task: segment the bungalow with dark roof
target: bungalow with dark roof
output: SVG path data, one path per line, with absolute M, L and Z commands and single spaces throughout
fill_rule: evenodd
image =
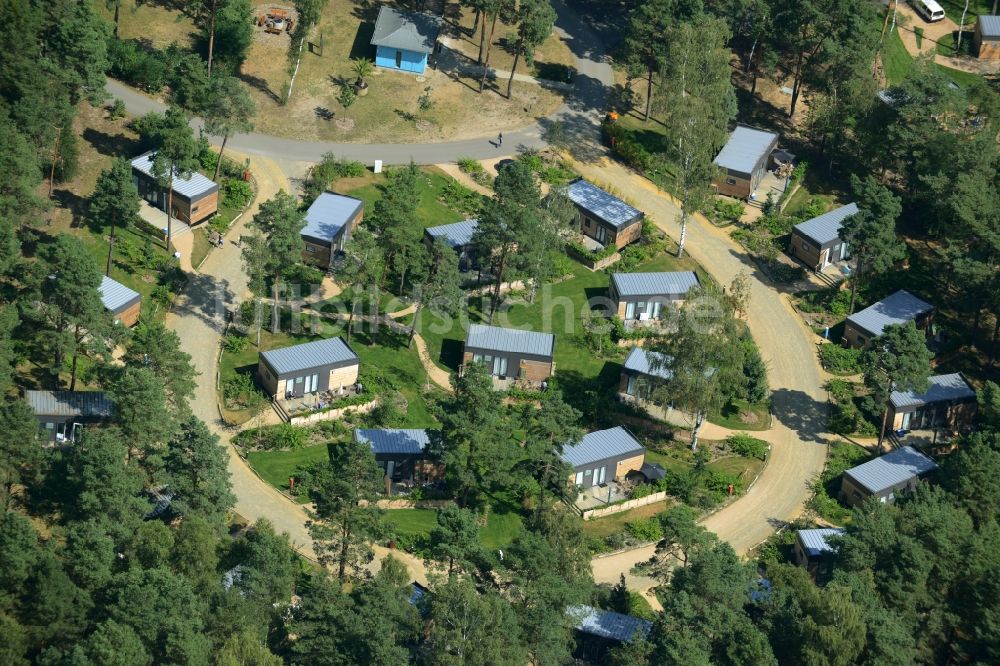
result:
M 183 178 L 175 173 L 171 179 L 173 194 L 172 201 L 173 217 L 189 225 L 198 224 L 217 212 L 219 203 L 219 186 L 214 181 L 195 171 Z M 133 179 L 140 196 L 152 206 L 166 212 L 168 200 L 167 191 L 160 186 L 152 170 L 152 165 L 155 154 L 152 150 L 131 161 Z
M 904 446 L 889 453 L 846 471 L 842 474 L 841 499 L 851 506 L 861 505 L 869 498 L 873 497 L 884 503 L 893 503 L 897 494 L 915 490 L 920 477 L 936 469 L 936 463 L 926 456 L 910 446 Z
M 774 133 L 743 126 L 737 126 L 726 143 L 713 162 L 720 170 L 719 175 L 713 179 L 713 188 L 720 194 L 747 200 L 758 186 L 766 171 L 772 154 L 777 147 L 778 135 Z
M 886 326 L 893 325 L 902 325 L 910 321 L 914 322 L 918 329 L 926 329 L 933 317 L 934 307 L 905 290 L 900 290 L 863 310 L 849 316 L 846 321 L 842 340 L 845 346 L 859 348 L 864 347 L 874 338 L 882 335 Z
M 971 425 L 977 410 L 977 394 L 960 373 L 930 376 L 928 390 L 920 394 L 910 391 L 893 391 L 890 396 L 889 405 L 889 420 L 892 430 L 922 430 L 941 427 L 957 429 Z
M 371 42 L 376 48 L 375 64 L 382 68 L 419 74 L 423 74 L 427 67 L 429 55 L 435 52 L 441 23 L 439 18 L 427 13 L 402 11 L 384 5 L 380 8 Z
M 259 353 L 258 376 L 261 384 L 272 398 L 281 399 L 293 398 L 328 390 L 339 391 L 357 382 L 360 364 L 358 356 L 341 338 L 329 338 Z
M 564 192 L 577 208 L 577 220 L 582 234 L 595 240 L 603 246 L 614 246 L 620 249 L 641 238 L 644 213 L 638 210 L 611 194 L 582 179 L 578 179 L 565 187 Z
M 624 427 L 618 426 L 614 428 L 586 433 L 578 442 L 565 446 L 561 454 L 561 459 L 573 469 L 568 483 L 585 489 L 607 483 L 624 479 L 629 473 L 641 470 L 644 461 L 645 449 Z
M 638 638 L 646 640 L 653 626 L 651 621 L 611 611 L 607 611 L 586 605 L 579 605 L 568 608 L 567 612 L 573 622 L 576 635 L 575 647 L 572 657 L 586 664 L 609 664 L 611 650 Z
M 115 323 L 120 323 L 128 328 L 138 323 L 141 309 L 141 295 L 133 290 L 107 276 L 103 276 L 99 291 L 103 306 L 113 316 Z
M 25 390 L 25 400 L 35 415 L 49 442 L 75 442 L 82 427 L 105 422 L 113 416 L 113 405 L 111 399 L 102 391 L 63 391 Z
M 672 374 L 668 367 L 669 358 L 661 353 L 646 350 L 641 347 L 632 347 L 624 363 L 620 374 L 619 393 L 623 396 L 641 400 L 649 400 L 651 392 L 655 385 L 671 378 Z
M 801 223 L 793 227 L 788 249 L 790 255 L 800 260 L 813 271 L 821 271 L 829 265 L 843 261 L 849 257 L 847 243 L 842 241 L 839 234 L 844 220 L 850 216 L 859 213 L 856 203 L 851 203 Z
M 829 575 L 830 571 L 831 560 L 836 550 L 827 540 L 832 537 L 838 537 L 844 535 L 844 530 L 840 528 L 820 528 L 796 530 L 794 549 L 796 563 L 805 568 L 813 577 Z
M 609 295 L 612 305 L 612 312 L 627 324 L 639 321 L 654 321 L 661 318 L 663 307 L 669 305 L 681 306 L 685 302 L 689 290 L 700 283 L 696 273 L 689 271 L 679 272 L 630 273 L 613 273 L 610 278 Z
M 554 374 L 554 346 L 555 336 L 551 334 L 475 324 L 469 327 L 464 348 L 463 365 L 474 363 L 484 363 L 491 375 L 499 379 L 513 379 L 535 384 L 545 381 Z
M 436 240 L 442 240 L 455 250 L 459 257 L 459 271 L 465 271 L 476 268 L 478 263 L 472 243 L 472 238 L 478 225 L 478 219 L 468 219 L 459 222 L 426 228 L 424 232 L 424 243 L 429 249 Z
M 441 467 L 427 459 L 426 449 L 429 443 L 429 436 L 425 429 L 355 429 L 353 434 L 356 442 L 369 444 L 376 461 L 386 476 L 393 482 L 422 482 L 439 478 L 441 473 Z
M 323 191 L 309 207 L 305 216 L 306 223 L 300 234 L 305 244 L 303 259 L 306 263 L 325 269 L 329 269 L 337 252 L 341 252 L 351 233 L 363 219 L 363 203 L 360 199 Z
M 980 14 L 978 18 L 972 39 L 972 50 L 979 59 L 990 60 L 1000 60 L 1000 16 Z

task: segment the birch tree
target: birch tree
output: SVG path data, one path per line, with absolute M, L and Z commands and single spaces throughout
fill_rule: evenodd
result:
M 712 193 L 711 183 L 716 170 L 713 160 L 717 150 L 725 142 L 729 122 L 736 116 L 736 98 L 730 79 L 730 52 L 725 46 L 729 38 L 729 29 L 724 20 L 702 16 L 690 22 L 679 24 L 668 33 L 668 46 L 662 84 L 657 97 L 657 107 L 663 111 L 669 139 L 668 158 L 675 166 L 675 190 L 681 205 L 678 257 L 683 256 L 688 222 L 692 213 L 705 205 Z
M 650 347 L 660 355 L 654 357 L 654 365 L 667 370 L 670 377 L 653 386 L 653 399 L 664 404 L 671 404 L 677 409 L 690 415 L 693 421 L 691 432 L 691 449 L 696 452 L 700 431 L 707 417 L 721 409 L 746 381 L 743 372 L 743 347 L 740 343 L 740 329 L 733 315 L 732 307 L 725 295 L 713 287 L 698 287 L 690 291 L 684 309 L 670 308 L 664 318 L 664 325 L 672 334 Z

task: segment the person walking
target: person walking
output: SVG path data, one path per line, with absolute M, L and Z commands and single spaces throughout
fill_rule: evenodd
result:
M 499 134 L 498 132 L 497 143 L 497 148 L 502 147 L 503 136 L 501 131 Z

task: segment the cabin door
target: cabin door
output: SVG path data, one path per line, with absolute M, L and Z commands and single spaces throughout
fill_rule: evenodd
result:
M 607 233 L 605 228 L 602 225 L 598 224 L 596 234 L 596 240 L 603 245 L 606 241 L 606 237 Z
M 397 69 L 402 69 L 402 51 L 397 50 L 395 56 L 395 65 Z

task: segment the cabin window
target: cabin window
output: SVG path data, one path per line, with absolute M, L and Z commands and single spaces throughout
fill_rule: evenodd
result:
M 306 244 L 306 252 L 311 254 L 316 252 L 316 247 L 310 244 Z
M 584 218 L 584 225 L 586 228 L 590 228 L 591 226 L 591 220 L 588 218 Z
M 855 489 L 852 493 L 852 497 L 856 500 L 858 500 L 862 499 L 862 495 L 856 490 Z
M 191 208 L 191 212 L 193 213 L 198 211 L 200 207 L 201 206 L 195 206 Z
M 46 422 L 44 427 L 48 430 L 54 430 L 55 424 L 52 422 Z
M 725 182 L 729 185 L 736 185 L 737 183 L 736 179 L 731 177 L 727 177 Z

